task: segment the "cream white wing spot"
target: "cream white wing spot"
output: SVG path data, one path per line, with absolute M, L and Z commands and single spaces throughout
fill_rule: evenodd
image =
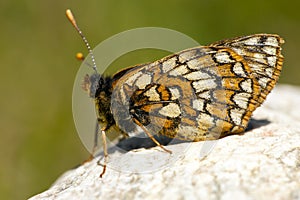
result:
M 142 75 L 142 72 L 138 72 L 132 75 L 127 79 L 125 83 L 129 85 L 129 86 L 133 86 L 133 84 L 136 80 L 138 77 Z
M 275 57 L 277 56 L 271 56 L 267 57 L 268 64 L 273 67 L 275 67 L 277 58 Z
M 249 100 L 251 98 L 251 94 L 247 93 L 238 93 L 233 96 L 233 100 L 237 106 L 241 107 L 239 108 L 247 109 Z
M 227 52 L 219 52 L 214 55 L 214 56 L 217 62 L 220 63 L 230 63 L 235 62 L 235 61 L 231 59 L 229 53 Z
M 176 62 L 177 58 L 175 56 L 167 60 L 162 63 L 162 69 L 163 73 L 169 72 L 171 70 L 176 66 Z
M 196 93 L 206 90 L 209 90 L 217 87 L 217 84 L 216 84 L 214 79 L 207 79 L 203 80 L 195 81 L 192 83 L 194 90 L 195 88 Z
M 266 68 L 265 71 L 268 77 L 272 77 L 274 72 L 274 68 L 270 67 L 268 68 Z
M 242 109 L 236 108 L 234 108 L 230 110 L 230 116 L 233 122 L 237 125 L 241 125 L 242 119 L 242 117 L 245 111 Z
M 241 62 L 238 62 L 234 64 L 233 68 L 233 72 L 237 75 L 242 77 L 246 77 L 247 76 L 245 71 Z
M 189 70 L 186 65 L 181 65 L 173 69 L 169 72 L 169 75 L 173 76 L 177 76 L 185 74 L 189 72 Z
M 206 92 L 202 92 L 197 95 L 199 98 L 207 99 L 207 100 L 211 98 L 210 91 L 204 91 Z
M 263 77 L 259 78 L 258 81 L 259 85 L 263 88 L 266 88 L 267 84 L 269 80 L 269 78 Z
M 238 48 L 232 48 L 237 54 L 241 55 L 245 55 L 246 53 L 244 49 Z
M 151 75 L 147 74 L 144 74 L 139 77 L 138 78 L 135 83 L 136 86 L 140 89 L 145 89 L 146 86 L 150 84 L 152 79 Z
M 255 58 L 259 59 L 263 59 L 267 56 L 265 54 L 259 53 L 253 53 L 252 57 Z
M 171 100 L 175 100 L 180 98 L 181 94 L 180 96 L 180 92 L 178 88 L 174 87 L 169 87 L 171 88 L 167 88 L 170 90 L 171 94 L 172 95 Z
M 246 79 L 246 80 L 241 82 L 240 84 L 242 89 L 247 92 L 250 93 L 252 93 L 252 80 L 250 79 Z
M 258 37 L 254 37 L 250 38 L 244 41 L 243 43 L 247 45 L 253 45 L 254 46 L 259 44 L 260 38 Z
M 199 111 L 203 111 L 204 109 L 204 100 L 202 99 L 195 99 L 194 101 L 193 99 L 192 106 L 193 108 Z
M 275 46 L 275 47 L 279 45 L 277 39 L 274 37 L 268 37 L 265 42 L 264 44 L 266 45 Z
M 266 46 L 261 49 L 266 53 L 270 55 L 274 55 L 275 57 L 276 53 L 276 50 L 277 52 L 276 48 L 268 46 Z
M 165 106 L 159 110 L 159 113 L 164 116 L 173 118 L 178 117 L 181 113 L 181 111 L 179 107 L 176 103 L 170 103 L 166 106 Z
M 188 50 L 190 51 L 186 51 L 179 54 L 179 62 L 182 63 L 183 63 L 191 59 L 197 55 L 197 50 Z
M 149 101 L 160 101 L 160 95 L 157 93 L 156 88 L 154 85 L 153 87 L 152 87 L 145 92 L 144 95 L 148 97 L 149 99 Z
M 192 72 L 188 74 L 184 75 L 185 78 L 192 81 L 196 80 L 207 79 L 211 78 L 212 77 L 208 74 L 204 72 L 198 71 L 194 71 L 196 72 Z

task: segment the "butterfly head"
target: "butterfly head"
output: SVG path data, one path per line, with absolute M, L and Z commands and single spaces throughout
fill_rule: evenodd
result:
M 96 96 L 97 91 L 99 88 L 99 82 L 101 82 L 101 80 L 102 80 L 100 75 L 95 73 L 90 76 L 87 73 L 85 76 L 82 83 L 82 89 L 88 93 L 91 98 L 95 98 Z
M 83 90 L 86 91 L 91 98 L 99 98 L 100 94 L 101 95 L 109 96 L 111 92 L 110 93 L 111 83 L 111 78 L 102 76 L 101 75 L 97 73 L 94 73 L 91 75 L 86 74 L 81 85 Z

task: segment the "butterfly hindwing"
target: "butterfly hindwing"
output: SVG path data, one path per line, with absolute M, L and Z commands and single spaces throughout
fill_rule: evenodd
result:
M 228 134 L 242 132 L 246 127 L 253 111 L 258 105 L 256 101 L 259 89 L 259 85 L 254 77 L 250 68 L 242 57 L 229 48 L 221 47 L 209 47 L 204 46 L 186 50 L 172 55 L 155 62 L 131 70 L 119 79 L 114 90 L 116 91 L 112 99 L 113 103 L 112 110 L 114 116 L 119 116 L 128 109 L 128 116 L 116 121 L 117 124 L 127 132 L 132 130 L 127 128 L 129 123 L 133 123 L 136 119 L 153 134 L 161 134 L 170 137 L 175 137 L 187 140 L 196 140 L 215 139 Z M 127 108 L 122 109 L 122 106 Z

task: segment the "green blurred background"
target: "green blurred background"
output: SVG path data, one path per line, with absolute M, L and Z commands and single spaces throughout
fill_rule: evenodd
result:
M 99 1 L 92 0 L 88 2 L 64 0 L 41 1 L 1 0 L 0 5 L 0 22 L 1 26 L 0 37 L 1 82 L 0 86 L 2 93 L 0 100 L 1 115 L 0 120 L 0 129 L 1 133 L 0 148 L 1 161 L 0 170 L 0 199 L 24 199 L 47 189 L 59 175 L 81 163 L 89 155 L 81 143 L 75 129 L 71 110 L 73 81 L 80 64 L 74 57 L 77 51 L 87 52 L 80 38 L 65 17 L 65 8 L 71 8 L 77 17 L 78 22 L 93 46 L 113 35 L 126 30 L 139 27 L 163 27 L 173 29 L 192 37 L 200 43 L 205 44 L 225 38 L 256 33 L 277 33 L 284 37 L 286 43 L 283 50 L 285 61 L 280 83 L 300 84 L 298 61 L 300 44 L 300 16 L 299 12 L 300 2 L 289 0 L 282 1 L 278 0 L 262 1 L 258 0 L 246 1 L 235 0 L 231 1 L 215 0 L 163 0 L 142 1 L 138 0 L 124 1 Z M 131 53 L 122 57 L 114 63 L 115 68 L 155 60 L 167 54 L 166 52 L 146 50 L 142 52 Z

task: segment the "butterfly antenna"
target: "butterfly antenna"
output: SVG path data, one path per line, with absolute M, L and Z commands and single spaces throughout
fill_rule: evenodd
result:
M 91 57 L 93 66 L 92 65 L 93 70 L 97 73 L 97 68 L 94 55 L 92 50 L 87 39 L 86 38 L 79 27 L 78 26 L 74 16 L 71 11 L 72 10 L 68 9 L 66 11 L 66 15 L 68 19 L 71 23 L 73 26 L 77 31 L 81 37 L 85 44 Z

